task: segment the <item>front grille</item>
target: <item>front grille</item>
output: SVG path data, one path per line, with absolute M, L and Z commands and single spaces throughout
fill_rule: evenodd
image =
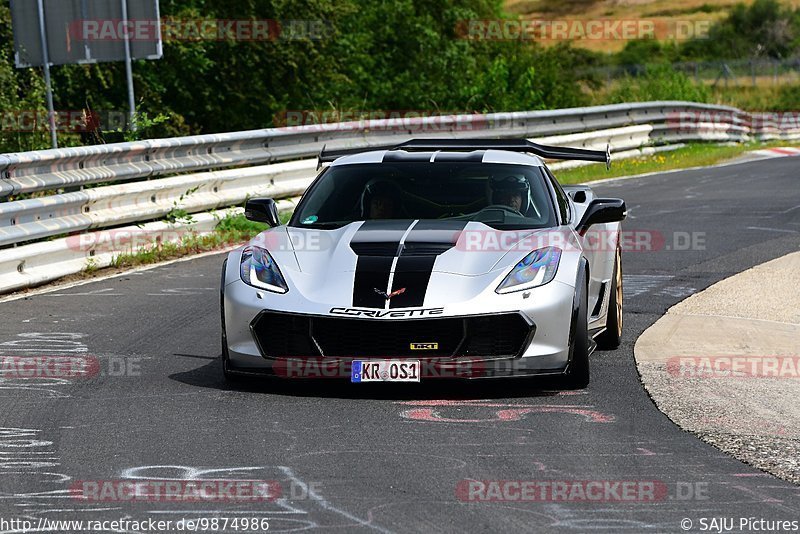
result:
M 420 319 L 400 321 L 392 320 L 357 320 L 345 318 L 312 318 L 312 334 L 319 344 L 325 356 L 342 357 L 380 357 L 395 356 L 399 357 L 416 356 L 450 356 L 455 352 L 464 337 L 464 327 L 462 319 Z M 411 350 L 411 343 L 438 343 L 438 350 Z
M 468 334 L 462 355 L 479 357 L 485 355 L 497 356 L 506 355 L 517 355 L 524 348 L 522 345 L 528 336 L 531 328 L 525 320 L 518 314 L 503 314 L 505 315 L 482 316 L 467 319 L 468 329 Z
M 533 329 L 520 314 L 513 313 L 457 318 L 438 318 L 401 320 L 379 319 L 361 319 L 297 315 L 264 311 L 256 319 L 251 326 L 262 354 L 267 357 L 346 357 L 369 358 L 404 357 L 514 357 L 521 353 Z M 436 349 L 412 350 L 411 344 L 438 344 Z
M 300 356 L 305 357 L 319 357 L 320 353 L 310 336 L 309 316 L 273 313 L 262 313 L 256 319 L 252 326 L 259 348 L 263 356 L 278 357 Z

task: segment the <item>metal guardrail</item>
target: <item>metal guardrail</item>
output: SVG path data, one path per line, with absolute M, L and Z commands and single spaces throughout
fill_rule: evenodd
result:
M 70 266 L 65 270 L 77 273 L 88 260 L 98 266 L 108 265 L 113 254 L 97 255 L 91 246 L 64 248 L 64 238 L 52 240 L 54 236 L 76 234 L 140 223 L 137 228 L 148 228 L 177 209 L 194 214 L 241 204 L 248 196 L 261 195 L 285 198 L 301 195 L 316 173 L 314 157 L 324 145 L 335 148 L 379 146 L 422 137 L 526 137 L 545 144 L 604 149 L 608 143 L 616 155 L 638 155 L 643 147 L 666 146 L 692 141 L 733 141 L 800 138 L 800 127 L 750 115 L 735 108 L 684 102 L 649 102 L 557 110 L 379 120 L 270 129 L 0 155 L 0 293 L 48 281 L 45 269 L 31 275 L 35 256 L 60 251 L 60 264 Z M 205 215 L 192 223 L 175 224 L 184 230 L 208 231 L 209 220 Z M 50 191 L 47 196 L 3 202 L 7 196 Z M 99 183 L 113 184 L 70 192 L 60 190 Z M 116 253 L 137 247 L 120 244 Z M 576 166 L 576 162 L 563 162 L 552 167 Z M 44 239 L 52 241 L 18 245 Z M 65 269 L 54 270 L 62 277 Z
M 404 120 L 380 120 L 280 128 L 92 146 L 0 155 L 0 197 L 17 194 L 105 182 L 118 182 L 200 170 L 266 164 L 315 156 L 325 143 L 331 148 L 387 144 L 387 138 L 399 141 L 410 137 L 423 136 L 482 137 L 547 136 L 634 125 L 664 123 L 687 112 L 713 113 L 720 117 L 728 114 L 732 123 L 745 124 L 744 113 L 734 108 L 679 102 L 651 102 L 638 104 L 623 104 L 559 110 L 427 117 Z

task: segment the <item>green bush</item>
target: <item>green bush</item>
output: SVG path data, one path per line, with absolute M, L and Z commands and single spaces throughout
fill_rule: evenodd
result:
M 800 111 L 800 85 L 790 85 L 781 87 L 778 92 L 778 98 L 773 109 L 781 111 Z
M 800 45 L 800 10 L 782 4 L 776 0 L 756 0 L 749 6 L 740 3 L 734 6 L 727 17 L 711 27 L 708 38 L 694 39 L 681 46 L 681 55 L 688 59 L 702 59 L 714 61 L 724 59 L 745 59 L 759 57 L 786 58 L 796 54 Z
M 712 27 L 712 39 L 691 41 L 682 46 L 654 41 L 633 41 L 613 57 L 563 44 L 547 47 L 528 41 L 476 41 L 459 38 L 458 25 L 470 19 L 496 19 L 505 17 L 502 0 L 399 0 L 391 2 L 360 0 L 229 0 L 220 3 L 203 0 L 161 0 L 162 17 L 178 19 L 260 19 L 328 21 L 326 38 L 251 42 L 217 41 L 165 41 L 162 60 L 136 62 L 133 70 L 140 116 L 170 118 L 151 122 L 136 135 L 162 137 L 254 129 L 276 125 L 274 119 L 287 110 L 484 112 L 560 108 L 600 103 L 657 99 L 710 100 L 709 91 L 669 68 L 647 66 L 644 75 L 637 71 L 608 92 L 589 67 L 636 64 L 665 64 L 687 58 L 716 60 L 757 55 L 786 58 L 798 50 L 800 11 L 779 5 L 775 0 L 756 0 L 750 7 L 736 6 L 727 18 Z M 128 112 L 124 67 L 121 63 L 57 66 L 53 70 L 56 109 Z M 0 2 L 0 111 L 45 109 L 41 69 L 16 69 L 13 64 L 13 43 L 8 2 Z M 0 133 L 0 152 L 28 150 L 50 146 L 45 125 L 35 134 Z M 115 142 L 135 135 L 106 131 L 91 139 L 60 135 L 62 145 L 84 142 Z M 791 108 L 795 93 L 787 92 L 780 105 Z
M 608 94 L 608 100 L 613 103 L 660 100 L 681 100 L 699 102 L 711 102 L 711 93 L 707 86 L 697 84 L 689 77 L 682 73 L 675 70 L 669 65 L 653 65 L 648 67 L 643 75 L 634 77 L 630 76 L 619 81 L 618 86 Z
M 37 71 L 30 69 L 16 69 L 14 65 L 14 52 L 10 10 L 7 2 L 0 2 L 0 153 L 24 151 L 49 146 L 49 135 L 46 121 L 47 111 L 45 103 L 45 92 L 43 79 Z M 20 111 L 37 112 L 37 117 L 42 117 L 44 123 L 33 133 L 20 133 L 15 131 Z

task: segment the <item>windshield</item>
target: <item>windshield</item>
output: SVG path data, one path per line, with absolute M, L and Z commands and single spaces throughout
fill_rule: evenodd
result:
M 393 163 L 357 164 L 330 167 L 306 193 L 290 222 L 290 226 L 320 228 L 337 228 L 355 221 L 378 219 L 440 219 L 478 221 L 497 229 L 545 228 L 557 225 L 554 211 L 541 169 L 533 166 L 501 164 L 404 162 Z

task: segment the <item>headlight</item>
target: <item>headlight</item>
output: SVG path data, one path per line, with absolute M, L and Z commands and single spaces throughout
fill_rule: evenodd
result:
M 267 250 L 256 246 L 246 246 L 242 253 L 240 268 L 240 276 L 243 282 L 254 287 L 277 293 L 287 293 L 288 287 L 277 265 Z
M 497 293 L 502 294 L 534 288 L 549 283 L 555 276 L 560 260 L 561 250 L 555 247 L 546 247 L 532 252 L 517 264 L 496 289 Z

